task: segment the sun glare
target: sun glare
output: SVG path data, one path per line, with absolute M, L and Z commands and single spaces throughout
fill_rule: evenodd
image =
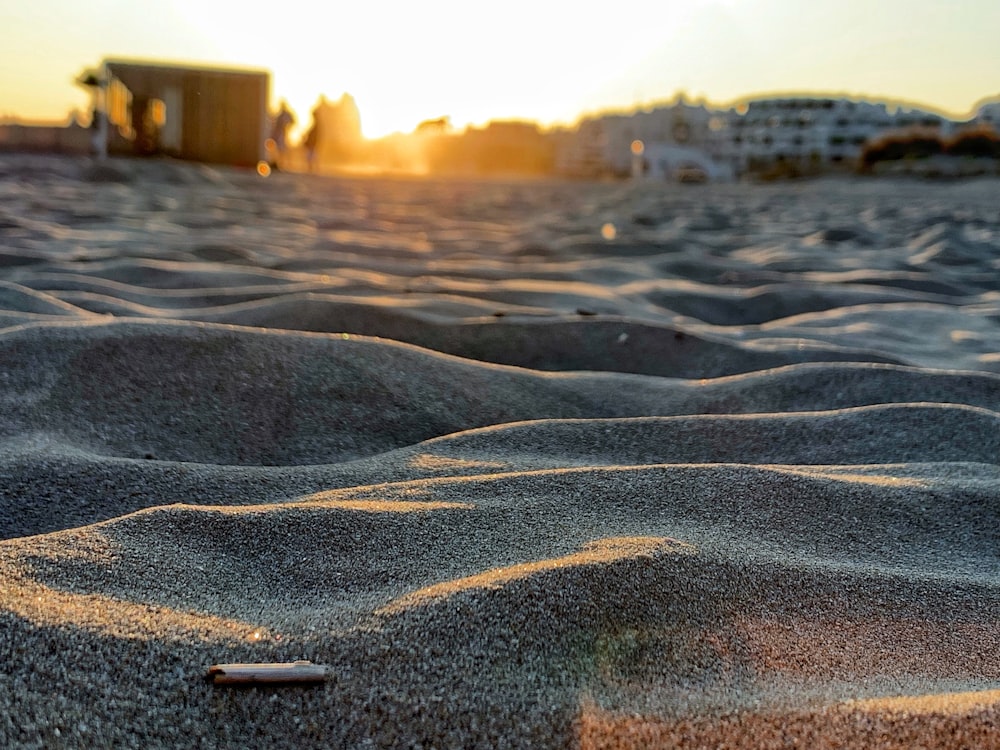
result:
M 334 101 L 349 92 L 359 104 L 362 132 L 368 139 L 412 130 L 422 121 L 447 116 L 456 129 L 500 119 L 532 120 L 544 125 L 573 123 L 582 115 L 612 108 L 627 109 L 669 99 L 681 89 L 721 104 L 762 92 L 785 90 L 842 91 L 923 102 L 961 115 L 994 91 L 996 68 L 989 31 L 1000 18 L 996 3 L 978 2 L 979 24 L 928 0 L 888 0 L 876 7 L 858 0 L 806 3 L 789 19 L 787 3 L 774 0 L 696 0 L 656 3 L 646 0 L 619 0 L 615 7 L 509 0 L 503 12 L 484 17 L 478 6 L 457 0 L 426 0 L 420 4 L 388 0 L 320 5 L 291 0 L 279 6 L 260 0 L 247 0 L 237 5 L 221 0 L 172 0 L 154 7 L 116 3 L 112 25 L 111 6 L 92 9 L 64 0 L 38 0 L 18 10 L 6 29 L 12 42 L 0 51 L 0 87 L 7 95 L 0 115 L 62 119 L 71 108 L 88 109 L 87 93 L 73 83 L 73 74 L 107 56 L 271 70 L 271 106 L 285 98 L 298 118 L 290 133 L 295 141 L 308 129 L 310 113 L 321 94 Z M 895 60 L 890 70 L 880 63 L 887 55 Z M 930 43 L 937 52 L 931 58 L 922 52 Z
M 571 124 L 581 112 L 582 104 L 622 66 L 640 64 L 646 48 L 664 36 L 654 28 L 669 30 L 681 12 L 672 6 L 665 9 L 641 0 L 624 0 L 623 17 L 643 17 L 648 22 L 622 33 L 609 31 L 605 10 L 582 7 L 568 18 L 565 7 L 520 0 L 511 0 L 504 13 L 491 16 L 487 25 L 478 10 L 455 0 L 433 0 L 417 5 L 375 0 L 346 7 L 301 6 L 293 2 L 285 12 L 275 13 L 273 4 L 247 0 L 235 14 L 230 4 L 211 0 L 174 0 L 173 6 L 198 33 L 210 39 L 222 61 L 267 67 L 273 74 L 272 99 L 286 98 L 297 119 L 291 135 L 298 138 L 308 127 L 309 114 L 321 94 L 334 101 L 347 92 L 356 98 L 361 112 L 363 134 L 370 139 L 398 132 L 409 133 L 424 120 L 447 116 L 454 126 L 483 125 L 494 119 L 524 119 L 546 124 Z

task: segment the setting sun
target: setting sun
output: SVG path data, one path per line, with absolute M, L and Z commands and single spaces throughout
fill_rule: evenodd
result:
M 405 3 L 392 0 L 320 6 L 295 0 L 280 4 L 252 0 L 236 5 L 218 0 L 179 0 L 141 7 L 119 0 L 86 6 L 64 0 L 43 0 L 8 11 L 0 60 L 0 116 L 59 120 L 72 108 L 87 109 L 87 94 L 71 83 L 75 73 L 105 57 L 157 59 L 265 68 L 272 72 L 272 105 L 285 98 L 298 119 L 290 134 L 300 136 L 321 93 L 334 100 L 347 92 L 357 101 L 366 138 L 413 130 L 420 121 L 447 116 L 456 128 L 498 119 L 530 119 L 542 124 L 573 123 L 582 113 L 666 100 L 680 90 L 721 104 L 765 91 L 832 91 L 890 97 L 918 102 L 956 114 L 966 114 L 978 99 L 994 94 L 998 71 L 991 34 L 1000 22 L 998 5 L 986 1 L 965 3 L 962 15 L 936 3 L 893 0 L 874 6 L 857 0 L 796 4 L 783 0 L 698 0 L 690 3 L 629 0 L 598 6 L 519 0 L 491 9 L 452 0 Z

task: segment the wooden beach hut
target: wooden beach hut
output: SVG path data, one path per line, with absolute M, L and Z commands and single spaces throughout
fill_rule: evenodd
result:
M 265 159 L 265 143 L 268 133 L 268 102 L 270 90 L 270 75 L 267 71 L 185 66 L 166 63 L 110 59 L 103 62 L 98 70 L 89 72 L 79 79 L 81 84 L 97 87 L 97 108 L 103 111 L 104 121 L 99 123 L 98 150 L 114 153 L 130 152 L 143 155 L 164 154 L 195 161 L 251 166 Z

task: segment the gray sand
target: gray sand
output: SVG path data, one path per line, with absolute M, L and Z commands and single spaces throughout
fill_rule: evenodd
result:
M 273 177 L 165 162 L 115 162 L 111 179 L 93 180 L 86 161 L 6 156 L 0 167 L 0 747 L 532 747 L 1000 747 L 1000 183 L 832 180 L 797 184 L 690 186 Z M 300 660 L 329 665 L 331 677 L 320 687 L 221 689 L 203 679 L 213 663 Z

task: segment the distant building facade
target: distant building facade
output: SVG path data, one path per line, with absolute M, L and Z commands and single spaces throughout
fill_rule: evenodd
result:
M 866 143 L 892 129 L 931 128 L 946 136 L 957 125 L 938 114 L 916 109 L 891 109 L 885 104 L 847 98 L 797 96 L 753 99 L 738 107 L 714 110 L 702 104 L 689 104 L 682 98 L 668 105 L 629 114 L 611 114 L 583 119 L 575 130 L 557 134 L 556 172 L 566 176 L 588 177 L 642 175 L 654 179 L 673 179 L 679 174 L 689 174 L 688 167 L 700 168 L 709 179 L 720 179 L 768 169 L 781 164 L 819 170 L 856 165 Z M 1000 103 L 983 107 L 980 117 L 1000 123 Z M 642 143 L 641 169 L 637 170 L 633 142 Z
M 268 72 L 178 65 L 140 61 L 106 60 L 95 70 L 87 71 L 77 82 L 94 90 L 97 119 L 95 146 L 101 152 L 142 154 L 163 154 L 196 161 L 251 166 L 266 158 L 265 143 L 268 132 L 267 104 L 270 92 L 270 76 Z
M 15 122 L 0 122 L 0 151 L 53 153 L 72 155 L 86 155 L 92 151 L 92 130 L 74 120 L 69 123 L 49 124 L 35 123 L 27 124 Z
M 982 102 L 978 105 L 973 123 L 985 125 L 994 129 L 1000 131 L 1000 98 L 995 100 Z
M 680 97 L 675 103 L 629 114 L 618 113 L 586 118 L 581 121 L 574 133 L 561 136 L 556 156 L 556 171 L 563 175 L 585 177 L 615 176 L 624 177 L 633 173 L 632 143 L 640 141 L 650 153 L 670 147 L 697 151 L 704 158 L 715 158 L 717 149 L 712 130 L 724 127 L 724 121 L 718 118 L 718 114 L 700 104 L 691 105 Z
M 541 131 L 536 123 L 511 120 L 490 122 L 484 127 L 470 127 L 460 133 L 452 133 L 444 126 L 426 126 L 419 128 L 416 134 L 421 165 L 426 172 L 434 174 L 467 175 L 551 175 L 554 170 L 555 136 Z
M 745 111 L 729 110 L 727 127 L 721 137 L 719 149 L 723 159 L 727 161 L 740 173 L 783 163 L 793 163 L 823 167 L 855 164 L 860 156 L 866 142 L 889 130 L 915 127 L 939 129 L 943 134 L 951 129 L 952 123 L 941 115 L 914 109 L 899 109 L 891 112 L 886 104 L 842 98 L 782 97 L 757 99 L 747 102 Z

